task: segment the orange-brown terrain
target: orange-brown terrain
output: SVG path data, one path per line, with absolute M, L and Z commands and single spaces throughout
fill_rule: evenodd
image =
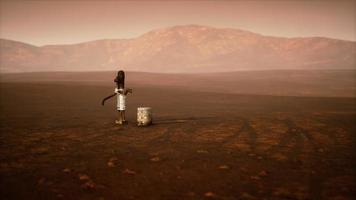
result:
M 245 72 L 215 75 L 164 75 L 127 72 L 127 87 L 133 88 L 133 94 L 128 97 L 127 111 L 129 124 L 121 127 L 113 124 L 116 116 L 114 98 L 102 108 L 99 101 L 113 92 L 115 72 L 95 73 L 67 73 L 9 74 L 0 76 L 1 84 L 0 97 L 0 187 L 1 199 L 227 199 L 352 199 L 355 195 L 355 161 L 354 157 L 356 104 L 353 71 L 341 72 L 274 72 L 268 76 L 262 72 Z M 138 127 L 134 124 L 137 106 L 149 106 L 153 108 L 154 125 L 147 127 Z

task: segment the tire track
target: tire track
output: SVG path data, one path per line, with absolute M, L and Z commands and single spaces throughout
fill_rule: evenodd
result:
M 237 139 L 244 133 L 246 133 L 247 137 L 247 142 L 253 152 L 256 148 L 257 140 L 257 134 L 255 130 L 251 125 L 251 123 L 248 119 L 242 118 L 238 119 L 242 121 L 242 125 L 241 128 L 232 135 L 228 137 L 223 141 L 221 145 L 223 146 L 230 143 L 235 140 L 239 140 Z
M 278 144 L 270 148 L 269 153 L 271 154 L 279 152 L 284 149 L 289 148 L 290 148 L 288 152 L 287 153 L 288 158 L 292 159 L 293 160 L 297 160 L 301 153 L 302 153 L 304 145 L 306 144 L 310 144 L 312 148 L 313 152 L 315 152 L 317 148 L 317 147 L 312 136 L 311 135 L 307 130 L 300 127 L 295 124 L 295 122 L 290 119 L 286 119 L 281 121 L 282 122 L 288 127 L 288 129 L 285 133 L 285 134 L 280 140 Z

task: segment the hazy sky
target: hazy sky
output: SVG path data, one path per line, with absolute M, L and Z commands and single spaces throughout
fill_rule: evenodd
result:
M 347 1 L 329 0 L 319 1 L 311 0 L 307 1 L 299 0 L 233 1 L 216 0 L 212 1 L 201 0 L 193 1 L 186 0 L 182 1 L 107 1 L 65 0 L 47 1 L 43 0 L 39 1 L 1 0 L 0 25 L 0 37 L 21 41 L 37 45 L 75 43 L 92 40 L 111 38 L 129 38 L 136 37 L 150 30 L 169 26 L 189 24 L 197 24 L 218 27 L 226 27 L 243 29 L 267 35 L 290 37 L 322 36 L 356 41 L 356 1 Z

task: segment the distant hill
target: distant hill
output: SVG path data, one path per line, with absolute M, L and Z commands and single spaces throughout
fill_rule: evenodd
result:
M 0 39 L 0 72 L 63 71 L 115 70 L 119 68 L 132 71 L 160 72 L 164 73 L 175 72 L 185 73 L 196 72 L 221 72 L 241 70 L 292 69 L 356 69 L 356 42 L 317 37 L 303 38 L 286 38 L 266 36 L 242 30 L 225 28 L 216 28 L 194 25 L 186 25 L 154 30 L 132 39 L 123 39 L 101 40 L 69 45 L 50 45 L 38 47 L 20 42 Z

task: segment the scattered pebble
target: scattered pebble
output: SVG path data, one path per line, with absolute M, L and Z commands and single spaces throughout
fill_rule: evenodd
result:
M 92 181 L 90 180 L 81 185 L 81 188 L 86 189 L 87 189 L 91 190 L 96 188 L 96 184 Z
M 137 172 L 127 169 L 125 169 L 122 173 L 126 174 L 135 175 L 136 173 Z
M 230 167 L 226 165 L 222 165 L 217 168 L 224 170 L 227 169 L 230 169 Z
M 115 167 L 115 165 L 112 161 L 108 161 L 107 165 L 109 166 L 107 167 Z
M 279 161 L 284 161 L 288 159 L 288 157 L 280 153 L 277 153 L 271 156 L 271 157 Z
M 201 150 L 197 150 L 197 153 L 210 153 L 206 150 L 205 150 L 199 149 Z
M 216 195 L 212 192 L 207 192 L 203 195 L 206 197 L 215 197 Z
M 264 177 L 268 175 L 268 173 L 264 170 L 262 170 L 258 175 L 262 177 Z
M 88 175 L 84 174 L 79 174 L 79 180 L 90 180 L 90 177 Z
M 67 173 L 71 172 L 71 169 L 67 168 L 66 168 L 62 170 L 64 171 L 63 172 Z
M 107 163 L 108 167 L 115 167 L 118 160 L 116 157 L 112 157 L 112 159 L 111 157 Z
M 161 161 L 160 160 L 160 158 L 158 157 L 154 157 L 150 159 L 150 161 L 155 162 Z

